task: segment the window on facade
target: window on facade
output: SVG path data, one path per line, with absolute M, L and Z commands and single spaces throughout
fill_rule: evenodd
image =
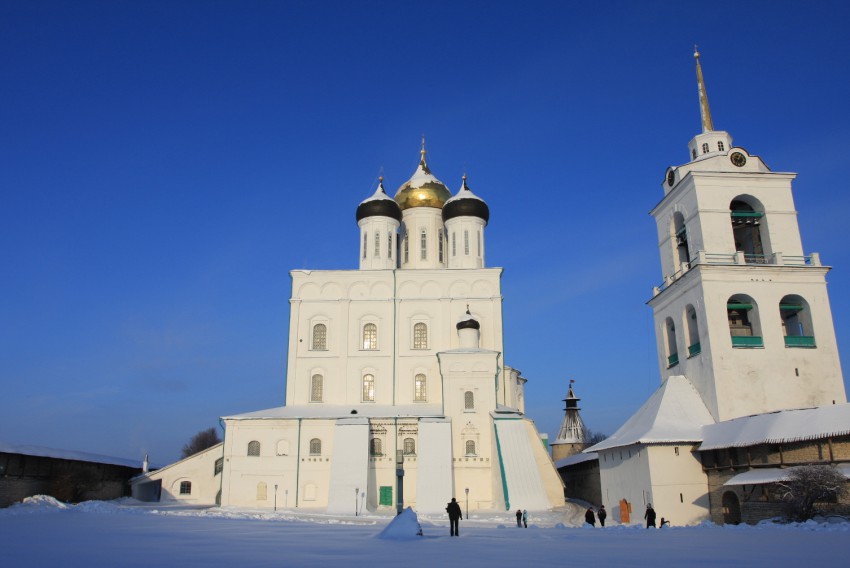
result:
M 421 229 L 420 236 L 420 256 L 421 260 L 427 260 L 427 233 L 425 229 Z
M 393 236 L 391 231 L 389 231 L 387 237 L 388 235 L 387 250 L 387 258 L 391 260 L 392 260 L 393 256 Z
M 474 410 L 475 406 L 474 405 L 474 393 L 471 391 L 466 391 L 464 394 L 464 410 Z
M 320 374 L 314 374 L 311 378 L 310 402 L 323 402 L 323 376 Z
M 415 440 L 412 438 L 405 438 L 403 442 L 403 455 L 415 455 Z
M 403 239 L 403 262 L 406 264 L 409 260 L 409 252 L 408 235 L 406 230 Z
M 223 469 L 223 458 L 219 458 L 215 461 L 214 468 L 214 475 L 217 475 L 221 473 Z
M 807 302 L 799 296 L 789 295 L 782 298 L 779 307 L 785 344 L 786 347 L 816 347 L 810 311 Z
M 426 381 L 426 376 L 423 374 L 415 374 L 414 395 L 414 401 L 419 402 L 424 402 L 427 400 Z
M 672 319 L 668 317 L 665 321 L 665 334 L 667 349 L 667 369 L 676 365 L 679 363 L 678 356 L 675 325 Z
M 761 228 L 763 224 L 763 213 L 754 209 L 750 204 L 740 200 L 733 200 L 730 206 L 732 231 L 736 250 L 744 253 L 744 259 L 746 263 L 767 263 L 763 243 Z
M 191 481 L 181 481 L 179 491 L 180 495 L 190 495 L 191 493 L 192 485 Z
M 456 256 L 456 233 L 454 232 L 452 233 L 451 244 L 451 251 L 452 257 Z
M 374 235 L 374 257 L 376 258 L 380 258 L 380 233 L 376 231 Z
M 319 323 L 313 326 L 312 333 L 312 350 L 327 350 L 327 328 L 325 324 Z
M 481 237 L 481 232 L 479 231 L 476 233 L 477 237 L 477 254 L 480 258 L 482 256 Z
M 725 149 L 725 147 L 723 141 L 718 141 L 717 143 L 718 151 L 724 151 Z
M 382 443 L 381 439 L 377 438 L 372 438 L 370 441 L 370 456 L 383 456 L 382 447 Z
M 464 230 L 464 255 L 469 255 L 469 237 L 468 230 Z
M 368 240 L 368 236 L 366 232 L 364 230 L 363 237 L 363 251 L 362 253 L 363 259 L 367 259 Z
M 368 323 L 363 326 L 363 350 L 376 350 L 378 345 L 377 340 L 377 326 L 373 323 Z
M 362 401 L 367 402 L 374 402 L 375 398 L 375 386 L 374 375 L 370 374 L 364 374 L 362 380 Z
M 763 347 L 763 341 L 758 321 L 757 307 L 750 296 L 737 295 L 730 298 L 727 303 L 727 316 L 733 347 Z
M 260 456 L 260 441 L 252 441 L 248 443 L 247 454 L 249 456 Z
M 707 143 L 703 143 L 702 146 L 702 152 L 704 153 L 708 153 L 709 151 L 709 144 Z
M 693 149 L 692 152 L 692 159 L 695 159 L 697 155 L 696 149 Z
M 427 324 L 420 322 L 414 325 L 414 329 L 413 346 L 414 349 L 428 349 Z
M 444 246 L 443 241 L 443 231 L 439 230 L 438 248 L 439 262 L 443 263 L 444 254 L 443 250 Z
M 259 482 L 257 485 L 256 500 L 263 501 L 267 500 L 267 484 L 264 482 Z
M 696 310 L 692 305 L 687 305 L 685 311 L 685 325 L 688 342 L 688 357 L 692 357 L 700 353 L 701 351 Z
M 689 262 L 689 252 L 686 227 L 685 228 L 684 217 L 679 211 L 673 214 L 672 226 L 674 249 L 674 272 L 681 270 L 681 265 Z
M 476 456 L 476 447 L 475 441 L 471 440 L 467 440 L 465 443 L 465 456 Z
M 321 440 L 317 438 L 312 438 L 309 443 L 309 452 L 311 456 L 316 456 L 321 455 L 322 451 L 322 445 Z

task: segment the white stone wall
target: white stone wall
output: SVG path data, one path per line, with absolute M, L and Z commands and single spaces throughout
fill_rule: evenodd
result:
M 211 448 L 135 479 L 131 483 L 135 494 L 135 490 L 138 485 L 159 481 L 161 482 L 160 501 L 177 501 L 200 505 L 214 505 L 216 501 L 216 496 L 220 488 L 221 475 L 214 473 L 216 460 L 223 457 L 222 444 L 217 444 Z M 180 494 L 180 486 L 183 481 L 191 482 L 191 494 Z

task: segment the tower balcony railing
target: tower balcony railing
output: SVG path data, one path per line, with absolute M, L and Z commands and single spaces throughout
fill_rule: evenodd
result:
M 760 336 L 731 336 L 732 342 L 732 347 L 753 348 L 759 348 L 764 346 L 763 338 Z
M 812 348 L 816 347 L 815 341 L 813 336 L 785 336 L 784 339 L 786 348 L 787 347 Z
M 692 268 L 699 265 L 739 266 L 750 265 L 773 266 L 813 267 L 822 267 L 819 253 L 814 252 L 809 255 L 798 256 L 794 255 L 788 255 L 778 252 L 767 255 L 763 254 L 750 254 L 739 251 L 732 253 L 713 253 L 700 250 L 695 257 L 686 262 L 682 262 L 674 273 L 665 277 L 662 283 L 653 287 L 653 296 L 657 295 L 683 276 Z

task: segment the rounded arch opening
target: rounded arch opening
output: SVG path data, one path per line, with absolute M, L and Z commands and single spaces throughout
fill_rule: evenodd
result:
M 687 339 L 688 351 L 688 357 L 693 357 L 701 352 L 701 347 L 699 333 L 699 329 L 696 310 L 694 306 L 689 304 L 685 307 L 684 314 L 684 328 Z
M 666 317 L 664 325 L 664 330 L 666 349 L 667 367 L 668 369 L 677 365 L 679 361 L 676 334 L 676 327 L 672 317 Z
M 786 347 L 815 347 L 815 341 L 810 308 L 805 299 L 797 295 L 786 295 L 780 301 L 779 307 L 783 332 Z
M 763 341 L 758 312 L 758 306 L 750 296 L 743 294 L 737 294 L 730 297 L 727 303 L 727 318 L 733 347 L 763 347 Z
M 760 201 L 750 195 L 740 195 L 733 199 L 730 204 L 731 225 L 735 250 L 743 253 L 745 262 L 759 264 L 767 263 L 770 254 L 766 220 L 764 208 Z

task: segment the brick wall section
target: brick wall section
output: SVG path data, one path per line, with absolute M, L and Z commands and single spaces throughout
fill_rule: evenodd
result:
M 580 499 L 598 506 L 602 503 L 601 480 L 598 460 L 591 460 L 571 466 L 563 467 L 558 470 L 565 485 L 565 497 L 569 498 Z

